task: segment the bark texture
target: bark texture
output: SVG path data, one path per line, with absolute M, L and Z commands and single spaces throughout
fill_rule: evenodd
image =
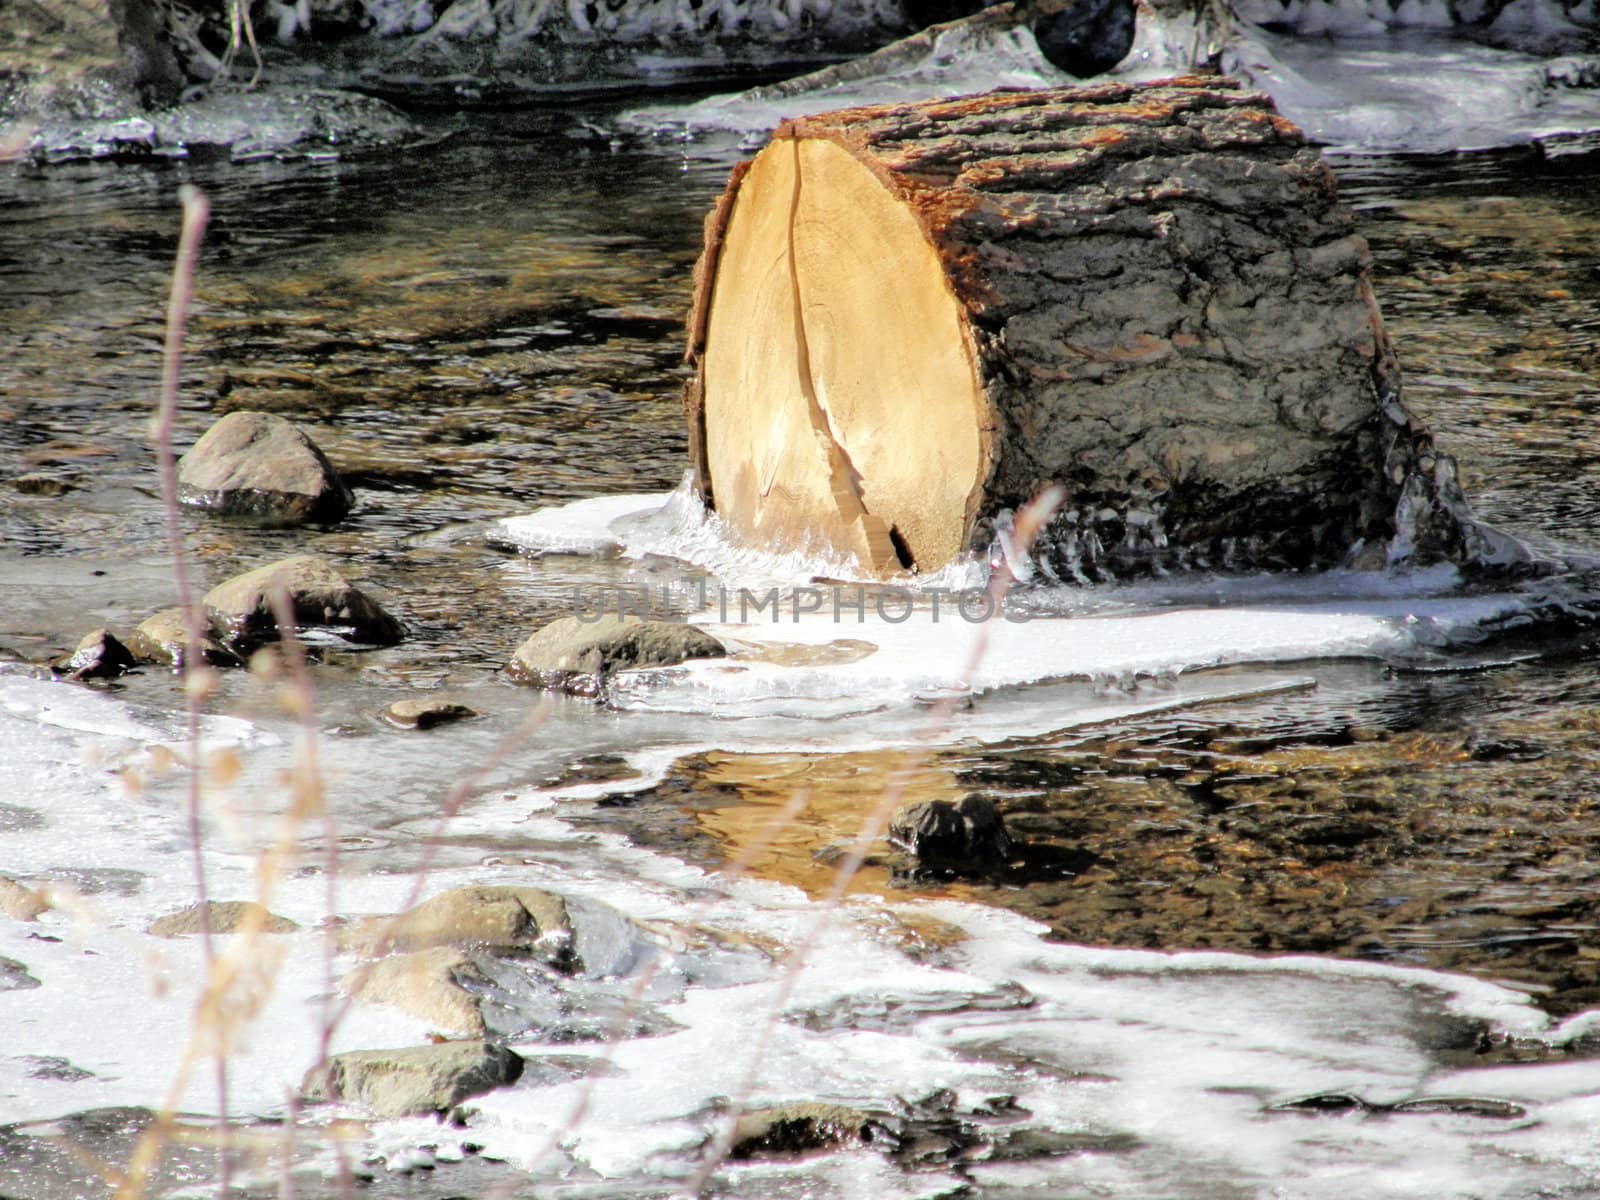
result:
M 703 499 L 740 533 L 757 540 L 845 550 L 878 574 L 938 568 L 963 549 L 985 550 L 1004 535 L 1010 512 L 1050 481 L 1065 484 L 1069 500 L 1043 540 L 1045 568 L 1075 577 L 1102 577 L 1166 567 L 1277 567 L 1495 557 L 1506 548 L 1465 513 L 1451 463 L 1401 404 L 1400 374 L 1367 279 L 1368 250 L 1338 203 L 1332 172 L 1265 95 L 1207 76 L 1146 85 L 1115 84 L 848 110 L 785 123 L 709 214 L 689 325 L 687 407 L 694 472 Z M 884 226 L 881 201 L 909 216 L 938 268 L 935 280 L 873 252 L 826 250 L 853 218 Z M 911 388 L 893 359 L 908 340 L 916 357 L 957 350 L 963 367 Z M 749 281 L 759 271 L 792 275 L 794 315 L 762 315 L 783 298 Z M 787 464 L 811 457 L 832 473 L 825 488 L 790 482 Z M 896 325 L 910 290 L 928 290 L 926 316 Z M 861 193 L 848 204 L 828 206 L 816 193 L 845 186 Z M 953 453 L 950 441 L 969 425 L 973 452 Z M 780 409 L 805 404 L 815 419 L 790 421 Z M 803 377 L 788 389 L 773 382 L 787 368 Z M 894 240 L 872 228 L 861 245 Z

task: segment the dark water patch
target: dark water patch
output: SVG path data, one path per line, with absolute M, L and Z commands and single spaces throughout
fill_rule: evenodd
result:
M 94 1077 L 94 1073 L 76 1066 L 64 1057 L 53 1056 L 21 1055 L 21 1060 L 29 1065 L 28 1077 L 63 1082 L 75 1082 Z
M 1600 296 L 1600 163 L 1591 157 L 1552 164 L 1512 153 L 1411 162 L 1401 159 L 1336 160 L 1343 196 L 1357 207 L 1358 226 L 1372 248 L 1374 287 L 1406 375 L 1407 403 L 1444 435 L 1441 443 L 1461 464 L 1463 485 L 1481 516 L 1525 536 L 1595 545 L 1600 542 L 1600 478 L 1590 420 L 1600 374 L 1600 344 L 1593 335 Z

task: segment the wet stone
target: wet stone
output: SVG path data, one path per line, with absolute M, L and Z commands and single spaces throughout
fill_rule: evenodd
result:
M 159 611 L 142 622 L 128 639 L 128 648 L 140 662 L 182 668 L 188 652 L 188 633 L 182 609 L 174 607 Z M 208 630 L 201 640 L 200 647 L 203 660 L 207 665 L 232 667 L 242 665 L 242 660 L 211 636 Z
M 599 696 L 608 675 L 619 669 L 672 666 L 694 658 L 724 658 L 727 649 L 714 637 L 686 624 L 627 617 L 603 616 L 591 622 L 568 616 L 553 621 L 522 643 L 506 669 L 507 675 L 517 683 L 584 696 Z
M 93 679 L 114 679 L 137 666 L 137 660 L 129 648 L 107 630 L 102 628 L 85 635 L 71 654 L 55 661 L 52 665 L 52 670 L 74 681 Z
M 990 799 L 972 794 L 957 803 L 935 800 L 905 806 L 894 814 L 889 825 L 889 840 L 927 866 L 938 869 L 973 869 L 1003 863 L 1013 850 L 1001 813 Z
M 524 1060 L 505 1047 L 482 1041 L 467 1041 L 385 1050 L 358 1051 L 335 1055 L 325 1067 L 312 1069 L 301 1085 L 307 1101 L 343 1101 L 359 1104 L 380 1118 L 450 1113 L 464 1101 L 515 1081 L 523 1074 Z
M 9 958 L 0 957 L 0 991 L 8 991 L 32 989 L 40 987 L 40 981 L 30 974 L 25 964 Z
M 761 1158 L 790 1157 L 847 1148 L 873 1141 L 875 1132 L 872 1118 L 864 1112 L 841 1105 L 813 1102 L 797 1102 L 744 1113 L 736 1124 L 729 1155 L 734 1161 Z
M 273 611 L 273 596 L 286 595 L 293 620 L 299 629 L 328 629 L 361 644 L 391 645 L 401 640 L 404 631 L 400 622 L 354 586 L 328 561 L 313 555 L 300 555 L 278 561 L 234 577 L 212 588 L 203 599 L 215 632 L 226 644 L 247 646 L 277 639 L 279 626 Z
M 274 914 L 255 901 L 206 901 L 158 918 L 147 927 L 147 932 L 157 937 L 172 938 L 199 935 L 203 930 L 203 914 L 209 914 L 210 930 L 218 935 L 247 931 L 275 934 L 296 932 L 300 927 L 296 922 Z
M 383 716 L 389 723 L 404 729 L 427 730 L 442 725 L 479 716 L 477 712 L 468 706 L 440 699 L 408 699 L 394 702 L 384 712 Z
M 405 953 L 437 947 L 484 949 L 533 955 L 552 965 L 570 969 L 573 964 L 573 934 L 565 902 L 559 896 L 539 889 L 497 886 L 467 886 L 446 891 L 393 918 L 371 918 L 357 924 L 345 937 L 346 947 L 366 953 Z
M 9 484 L 17 491 L 25 495 L 45 497 L 54 497 L 63 495 L 76 489 L 78 485 L 72 480 L 42 473 L 28 473 L 12 477 Z
M 209 514 L 267 527 L 290 527 L 309 523 L 330 524 L 343 518 L 353 506 L 353 496 L 324 454 L 302 430 L 280 416 L 264 412 L 234 411 L 215 423 L 183 457 L 179 465 L 179 501 Z

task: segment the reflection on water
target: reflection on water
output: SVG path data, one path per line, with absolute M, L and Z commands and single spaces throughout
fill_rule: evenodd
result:
M 1542 167 L 1538 160 L 1509 158 L 1388 164 L 1342 163 L 1341 186 L 1375 255 L 1374 284 L 1406 373 L 1407 399 L 1417 413 L 1437 426 L 1461 466 L 1464 487 L 1481 515 L 1536 540 L 1545 537 L 1592 547 L 1600 540 L 1600 428 L 1593 419 L 1600 405 L 1600 213 L 1594 164 Z

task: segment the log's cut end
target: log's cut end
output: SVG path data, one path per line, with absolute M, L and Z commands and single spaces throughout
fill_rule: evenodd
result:
M 784 137 L 767 146 L 743 176 L 722 236 L 700 362 L 704 438 L 703 483 L 722 518 L 743 535 L 775 548 L 844 551 L 878 574 L 952 559 L 965 545 L 967 514 L 984 481 L 986 408 L 964 312 L 916 215 L 850 150 L 831 140 Z
M 1432 437 L 1401 408 L 1397 367 L 1367 282 L 1365 245 L 1353 235 L 1325 163 L 1264 96 L 1211 77 L 983 96 L 852 110 L 790 121 L 731 183 L 709 218 L 690 319 L 686 403 L 700 495 L 738 535 L 768 547 L 851 554 L 872 574 L 934 570 L 976 546 L 1045 483 L 1063 484 L 1068 502 L 1043 548 L 1086 578 L 1167 566 L 1321 566 L 1402 541 L 1417 562 L 1452 556 L 1463 542 L 1453 515 L 1439 499 Z M 1417 512 L 1431 504 L 1426 537 L 1396 530 L 1397 511 Z

